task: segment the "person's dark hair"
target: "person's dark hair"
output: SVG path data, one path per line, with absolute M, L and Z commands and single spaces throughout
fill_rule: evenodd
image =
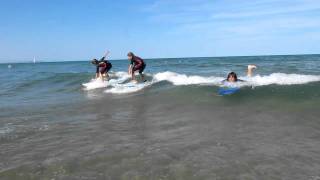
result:
M 96 59 L 94 59 L 90 62 L 95 65 L 99 64 L 99 61 Z
M 234 77 L 236 82 L 237 80 L 238 82 L 237 74 L 234 72 L 232 72 L 228 74 L 227 79 L 228 81 L 230 77 Z
M 127 55 L 127 56 L 134 57 L 135 56 L 133 52 L 129 52 Z

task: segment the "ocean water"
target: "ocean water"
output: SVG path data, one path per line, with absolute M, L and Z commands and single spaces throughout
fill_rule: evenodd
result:
M 306 179 L 315 180 L 320 178 L 320 55 L 299 55 L 295 56 L 267 56 L 204 58 L 146 59 L 146 83 L 132 84 L 127 73 L 128 61 L 122 60 L 112 61 L 111 80 L 107 82 L 92 80 L 96 69 L 88 62 L 72 62 L 0 64 L 0 179 L 179 179 Z M 246 82 L 235 84 L 241 88 L 238 93 L 228 96 L 219 96 L 217 93 L 222 81 L 231 70 Z M 254 64 L 258 66 L 253 77 L 246 77 L 247 64 Z

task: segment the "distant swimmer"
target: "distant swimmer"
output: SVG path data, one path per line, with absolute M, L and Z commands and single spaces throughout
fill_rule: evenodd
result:
M 226 79 L 227 80 L 222 81 L 225 82 L 243 82 L 243 80 L 237 78 L 237 74 L 234 72 L 230 72 L 232 73 L 229 73 Z M 257 66 L 255 65 L 248 65 L 247 75 L 248 77 L 252 77 L 253 73 L 253 70 L 257 68 Z
M 107 60 L 106 59 L 106 58 L 109 53 L 109 51 L 107 51 L 103 57 L 99 60 L 95 59 L 92 60 L 91 63 L 96 66 L 96 78 L 100 78 L 102 79 L 107 78 L 105 79 L 109 80 L 109 76 L 108 73 L 111 68 L 112 68 L 112 64 Z
M 133 81 L 136 81 L 135 76 L 136 75 L 134 75 L 136 71 L 138 71 L 141 77 L 141 80 L 145 82 L 143 72 L 146 66 L 145 62 L 139 57 L 134 55 L 134 53 L 130 52 L 126 55 L 128 56 L 128 60 L 130 61 L 130 66 L 129 64 L 128 72 L 131 76 Z

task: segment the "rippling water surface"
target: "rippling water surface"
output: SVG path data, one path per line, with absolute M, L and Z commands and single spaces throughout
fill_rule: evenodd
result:
M 132 85 L 126 72 L 128 61 L 113 61 L 112 78 L 110 82 L 93 81 L 94 69 L 88 62 L 67 62 L 26 64 L 0 64 L 0 179 L 171 179 L 320 179 L 320 62 L 320 56 L 316 55 L 306 56 L 278 56 L 168 59 L 147 60 L 147 83 Z M 241 91 L 230 96 L 218 96 L 217 92 L 226 74 L 231 71 L 236 71 L 246 82 L 239 85 Z M 245 77 L 247 64 L 255 64 L 259 67 L 252 78 Z

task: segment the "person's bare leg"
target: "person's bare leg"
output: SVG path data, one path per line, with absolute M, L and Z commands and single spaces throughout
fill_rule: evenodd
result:
M 132 78 L 132 82 L 137 82 L 135 76 L 135 72 L 133 70 L 131 73 Z
M 100 71 L 99 76 L 98 80 L 99 79 L 102 81 L 104 81 L 104 73 L 103 75 Z
M 102 79 L 103 81 L 106 80 L 106 73 L 103 73 L 102 75 Z M 107 80 L 108 80 L 108 79 L 107 78 Z
M 110 79 L 109 74 L 107 72 L 105 75 L 107 81 L 111 80 Z
M 247 74 L 248 77 L 252 77 L 253 75 L 253 70 L 257 68 L 257 66 L 255 65 L 248 65 L 248 69 Z
M 141 73 L 140 75 L 142 83 L 143 82 L 145 82 L 144 76 L 145 75 Z

